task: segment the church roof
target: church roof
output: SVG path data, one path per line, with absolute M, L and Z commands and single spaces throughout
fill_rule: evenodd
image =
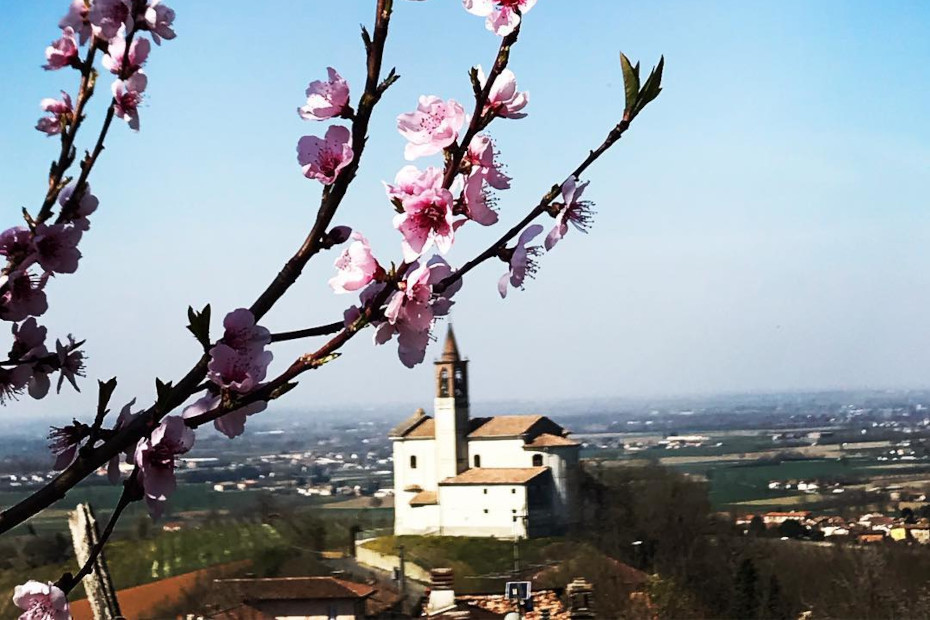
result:
M 570 446 L 577 446 L 581 444 L 569 438 L 548 433 L 542 433 L 524 446 L 526 448 L 536 448 Z
M 438 495 L 436 491 L 422 491 L 418 493 L 410 500 L 409 505 L 413 506 L 436 505 L 438 504 Z
M 431 420 L 430 416 L 426 416 L 424 410 L 421 408 L 416 410 L 414 414 L 390 430 L 388 434 L 389 437 L 403 437 L 427 420 Z
M 440 361 L 445 362 L 455 362 L 460 360 L 460 356 L 453 329 L 450 323 L 447 331 L 447 335 L 442 356 Z
M 473 418 L 469 420 L 469 428 L 468 439 L 501 438 L 524 438 L 531 439 L 526 446 L 543 447 L 577 445 L 577 443 L 564 437 L 566 433 L 565 429 L 544 415 L 513 415 L 484 418 Z M 431 416 L 423 415 L 419 409 L 414 415 L 392 429 L 388 437 L 408 439 L 435 439 L 435 421 Z
M 549 467 L 532 467 L 528 468 L 471 468 L 456 476 L 442 480 L 439 484 L 444 485 L 465 485 L 524 484 L 548 471 Z
M 430 439 L 435 438 L 435 420 L 431 417 L 426 417 L 426 419 L 408 432 L 404 436 L 405 439 L 413 438 L 416 439 Z
M 511 416 L 496 416 L 488 419 L 482 424 L 470 432 L 468 438 L 512 437 L 518 437 L 532 433 L 548 433 L 561 436 L 565 432 L 563 428 L 545 416 L 537 415 L 515 415 Z

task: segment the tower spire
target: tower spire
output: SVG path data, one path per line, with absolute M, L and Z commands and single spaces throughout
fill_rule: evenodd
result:
M 455 362 L 460 361 L 460 356 L 455 338 L 454 332 L 451 324 L 449 324 L 445 343 L 441 361 L 446 362 Z

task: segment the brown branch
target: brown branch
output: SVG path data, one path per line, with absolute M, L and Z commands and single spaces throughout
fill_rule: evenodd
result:
M 344 327 L 344 321 L 339 321 L 329 324 L 305 329 L 286 332 L 275 333 L 271 335 L 271 342 L 273 343 L 332 334 Z
M 559 196 L 561 185 L 553 185 L 549 192 L 543 196 L 539 203 L 521 220 L 484 251 L 458 269 L 434 287 L 434 293 L 443 293 L 449 286 L 462 279 L 470 271 L 486 260 L 497 256 L 500 250 L 506 247 L 507 243 L 518 235 L 528 225 L 536 218 L 547 211 L 547 207 Z M 576 168 L 570 175 L 577 178 L 605 152 L 619 140 L 630 125 L 629 120 L 622 120 L 609 133 L 600 146 L 589 152 L 588 156 Z
M 61 182 L 65 172 L 71 165 L 74 159 L 73 147 L 75 138 L 83 120 L 83 111 L 86 103 L 93 95 L 95 79 L 95 71 L 93 67 L 94 58 L 98 48 L 96 38 L 91 41 L 85 60 L 80 69 L 82 75 L 71 125 L 62 140 L 61 151 L 57 162 L 53 163 L 49 177 L 49 187 L 45 198 L 34 223 L 41 223 L 47 220 L 52 214 L 52 209 L 61 188 Z
M 367 31 L 363 31 L 367 52 L 367 75 L 365 89 L 359 101 L 352 125 L 352 140 L 353 160 L 341 172 L 333 184 L 324 189 L 316 219 L 312 228 L 301 247 L 284 266 L 276 277 L 250 308 L 258 322 L 297 280 L 310 259 L 322 249 L 325 235 L 340 204 L 357 172 L 367 139 L 368 128 L 373 110 L 389 84 L 382 85 L 380 77 L 384 50 L 394 0 L 378 0 L 373 39 L 368 40 Z
M 383 54 L 394 0 L 378 0 L 373 40 L 366 46 L 368 50 L 366 88 L 360 99 L 352 126 L 354 159 L 342 172 L 333 185 L 325 189 L 315 223 L 301 247 L 251 307 L 257 322 L 293 284 L 310 258 L 322 249 L 326 230 L 357 171 L 367 138 L 367 131 L 373 109 L 395 77 L 388 78 L 382 84 L 380 77 Z M 167 392 L 166 396 L 134 418 L 129 424 L 116 432 L 112 439 L 78 457 L 74 462 L 39 490 L 0 513 L 0 535 L 63 498 L 69 490 L 94 471 L 154 429 L 162 418 L 196 392 L 206 374 L 209 356 L 204 354 L 182 379 Z
M 58 580 L 57 585 L 67 595 L 85 576 L 89 574 L 113 531 L 115 526 L 123 511 L 129 504 L 140 499 L 135 492 L 130 491 L 137 488 L 138 468 L 135 468 L 130 476 L 124 483 L 124 488 L 103 532 L 89 555 L 87 560 L 76 575 L 66 573 Z
M 260 388 L 235 400 L 223 403 L 211 410 L 186 420 L 188 427 L 195 428 L 217 419 L 234 410 L 257 401 L 271 401 L 286 392 L 285 387 L 302 373 L 319 367 L 332 360 L 340 348 L 367 325 L 381 317 L 381 307 L 390 293 L 395 289 L 388 285 L 364 309 L 360 318 L 342 330 L 318 350 L 295 360 L 287 370 Z M 547 211 L 547 207 L 559 196 L 561 185 L 556 184 L 547 192 L 536 206 L 520 221 L 484 251 L 434 287 L 434 294 L 440 294 L 470 271 L 488 259 L 496 256 L 503 247 L 537 217 Z M 611 130 L 600 146 L 590 152 L 584 160 L 572 171 L 571 176 L 578 177 L 620 139 L 630 125 L 629 120 L 623 120 Z M 339 327 L 342 323 L 333 323 L 326 327 Z
M 471 141 L 486 125 L 484 117 L 484 109 L 495 81 L 507 66 L 511 49 L 518 39 L 520 31 L 520 23 L 514 30 L 503 38 L 499 50 L 489 74 L 486 77 L 486 82 L 480 93 L 476 96 L 475 107 L 468 127 L 459 144 L 452 150 L 451 157 L 444 174 L 443 187 L 449 188 L 458 172 L 463 158 L 469 147 Z

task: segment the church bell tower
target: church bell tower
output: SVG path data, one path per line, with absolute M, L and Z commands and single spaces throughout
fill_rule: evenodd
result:
M 434 363 L 434 372 L 436 391 L 434 406 L 437 475 L 439 480 L 458 475 L 468 468 L 467 442 L 466 438 L 469 424 L 469 410 L 467 368 L 468 360 L 461 360 L 453 330 L 450 324 L 441 358 Z

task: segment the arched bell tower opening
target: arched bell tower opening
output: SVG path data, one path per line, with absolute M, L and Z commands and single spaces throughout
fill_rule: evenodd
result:
M 469 413 L 467 360 L 463 360 L 459 353 L 453 329 L 450 324 L 442 355 L 434 364 L 436 392 L 434 403 L 434 413 L 436 433 L 437 467 L 440 479 L 456 476 L 468 468 L 466 439 L 469 423 Z

